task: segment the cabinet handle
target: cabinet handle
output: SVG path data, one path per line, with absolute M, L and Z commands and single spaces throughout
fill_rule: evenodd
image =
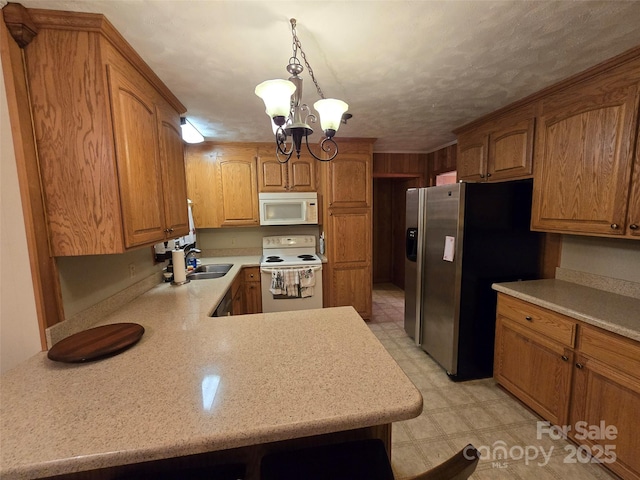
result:
M 619 230 L 619 225 L 615 223 L 611 224 L 611 229 L 617 230 L 618 228 Z
M 485 178 L 484 174 L 480 174 L 480 178 Z
M 487 173 L 487 178 L 491 177 L 493 175 L 491 173 Z
M 531 316 L 527 316 L 526 315 L 525 320 L 530 321 L 532 321 L 532 317 Z
M 569 359 L 569 357 L 565 355 L 562 355 L 561 358 L 563 361 L 568 361 Z
M 639 228 L 637 224 L 632 224 L 628 227 L 632 230 L 637 230 Z
M 172 228 L 170 228 L 168 229 L 169 233 L 171 233 L 175 230 Z
M 579 369 L 583 369 L 584 367 L 584 365 L 580 363 L 576 363 L 576 367 Z

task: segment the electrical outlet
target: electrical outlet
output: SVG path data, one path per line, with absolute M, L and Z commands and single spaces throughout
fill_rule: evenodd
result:
M 236 237 L 232 237 L 231 240 L 231 245 L 236 245 Z
M 129 266 L 129 278 L 131 278 L 135 277 L 136 273 L 136 268 L 135 263 L 130 263 Z

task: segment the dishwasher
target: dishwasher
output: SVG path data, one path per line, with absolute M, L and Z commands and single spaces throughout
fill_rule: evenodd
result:
M 231 289 L 229 289 L 213 312 L 211 313 L 210 317 L 217 317 L 228 316 L 232 315 L 232 296 Z

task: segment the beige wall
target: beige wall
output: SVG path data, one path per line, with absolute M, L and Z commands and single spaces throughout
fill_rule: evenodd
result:
M 640 241 L 564 235 L 562 244 L 561 267 L 603 276 L 640 283 Z
M 312 225 L 303 225 L 299 226 L 273 227 L 275 226 L 265 227 L 231 228 L 217 229 L 197 229 L 197 247 L 204 250 L 217 249 L 262 249 L 262 239 L 264 236 L 279 235 L 315 235 L 317 240 L 319 233 L 319 227 Z
M 154 265 L 152 247 L 145 247 L 124 254 L 114 255 L 102 255 L 71 257 L 58 257 L 57 261 L 65 315 L 66 319 L 86 309 L 163 269 L 167 263 L 158 264 Z M 133 277 L 129 274 L 131 264 L 135 273 Z
M 40 340 L 32 280 L 29 265 L 23 214 L 20 196 L 14 150 L 10 127 L 3 73 L 0 65 L 0 373 L 8 370 L 41 350 Z

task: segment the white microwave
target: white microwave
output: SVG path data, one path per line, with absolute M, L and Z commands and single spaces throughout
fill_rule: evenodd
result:
M 311 224 L 318 224 L 318 206 L 317 193 L 313 192 L 284 192 L 282 193 L 259 193 L 260 225 L 288 225 Z

